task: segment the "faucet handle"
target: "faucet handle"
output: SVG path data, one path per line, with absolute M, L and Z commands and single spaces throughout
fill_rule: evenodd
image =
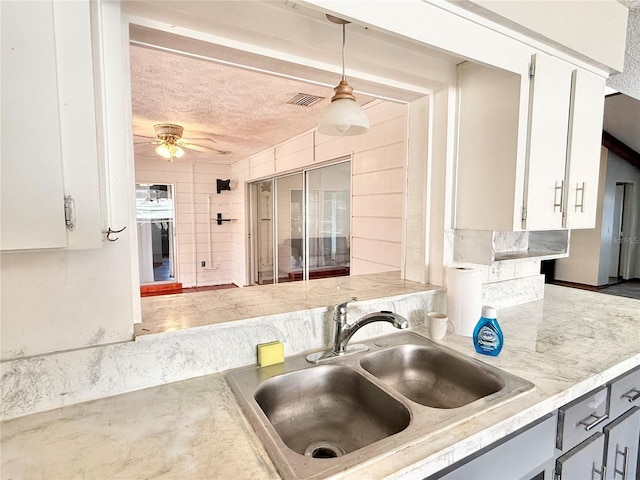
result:
M 337 322 L 341 320 L 341 316 L 346 314 L 347 310 L 347 306 L 349 302 L 357 301 L 358 297 L 350 297 L 349 299 L 342 303 L 335 306 L 334 307 L 334 318 Z

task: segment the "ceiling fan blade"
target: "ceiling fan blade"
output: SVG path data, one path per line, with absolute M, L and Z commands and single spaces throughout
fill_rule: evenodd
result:
M 207 152 L 205 151 L 213 150 L 213 148 L 182 141 L 177 141 L 177 145 L 181 146 L 181 147 L 202 152 Z
M 214 139 L 206 137 L 190 137 L 188 138 L 183 138 L 180 140 L 186 141 L 189 143 L 193 141 L 209 141 L 213 143 L 218 143 Z
M 158 145 L 162 143 L 164 143 L 160 140 L 156 139 L 156 140 L 150 142 L 148 141 L 134 141 L 134 145 Z M 143 137 L 146 138 L 153 138 L 151 137 Z
M 152 139 L 157 139 L 157 137 L 153 136 L 149 136 L 137 134 L 134 133 L 133 135 L 134 137 L 138 137 Z
M 231 153 L 230 151 L 222 150 L 211 147 L 204 146 L 181 141 L 177 142 L 180 146 L 197 151 L 202 152 L 213 151 L 218 153 L 222 155 L 226 155 Z

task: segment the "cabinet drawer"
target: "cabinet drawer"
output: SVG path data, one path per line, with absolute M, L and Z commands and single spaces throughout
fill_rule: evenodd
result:
M 609 384 L 610 390 L 610 398 L 609 415 L 611 419 L 615 419 L 633 406 L 640 406 L 640 369 L 636 369 L 614 380 Z
M 607 386 L 603 386 L 586 395 L 560 408 L 558 412 L 558 423 L 556 443 L 556 447 L 561 450 L 566 451 L 574 447 L 594 433 L 599 425 L 608 419 L 607 400 L 608 390 Z

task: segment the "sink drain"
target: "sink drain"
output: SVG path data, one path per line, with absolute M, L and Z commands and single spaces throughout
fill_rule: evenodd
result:
M 321 459 L 326 458 L 334 458 L 342 456 L 347 453 L 345 449 L 341 446 L 337 444 L 331 442 L 325 441 L 319 441 L 321 442 L 316 442 L 308 446 L 305 451 L 305 456 Z

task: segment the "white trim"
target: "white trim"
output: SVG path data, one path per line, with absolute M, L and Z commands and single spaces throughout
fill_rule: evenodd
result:
M 158 21 L 132 15 L 125 15 L 126 19 L 130 24 L 202 41 L 214 45 L 220 46 L 243 54 L 243 64 L 189 52 L 183 50 L 160 46 L 138 40 L 132 41 L 134 45 L 160 50 L 202 60 L 212 61 L 234 67 L 241 68 L 326 87 L 333 88 L 338 82 L 342 74 L 341 67 L 336 65 L 316 60 L 310 57 L 303 57 L 249 43 L 238 41 L 212 34 L 173 25 Z M 433 89 L 418 85 L 404 82 L 354 69 L 347 68 L 346 73 L 347 77 L 405 92 L 414 92 L 422 96 L 432 93 Z M 283 71 L 291 71 L 291 65 L 297 65 L 299 70 L 305 76 L 285 74 L 280 71 L 251 66 L 247 53 L 257 56 L 264 57 L 281 64 Z M 373 97 L 399 102 L 407 102 L 406 98 L 389 97 L 365 88 L 354 88 L 354 92 Z M 333 79 L 327 81 L 317 80 L 318 74 L 314 75 L 314 71 L 330 73 Z

